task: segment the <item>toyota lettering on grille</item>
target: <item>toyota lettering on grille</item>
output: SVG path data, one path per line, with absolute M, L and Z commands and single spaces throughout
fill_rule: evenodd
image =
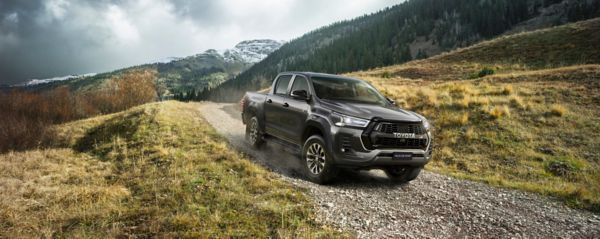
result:
M 397 138 L 408 138 L 413 139 L 411 138 L 416 138 L 416 137 L 415 133 L 399 133 L 395 132 L 394 134 L 393 132 L 394 137 Z

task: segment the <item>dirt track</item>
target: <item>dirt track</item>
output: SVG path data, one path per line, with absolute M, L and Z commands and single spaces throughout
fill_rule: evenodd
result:
M 262 151 L 253 150 L 244 140 L 244 127 L 236 105 L 206 102 L 201 105 L 202 116 L 237 149 L 251 156 L 258 163 L 280 174 L 283 179 L 299 187 L 308 189 L 319 212 L 318 216 L 324 223 L 355 232 L 359 238 L 454 238 L 458 237 L 485 238 L 600 238 L 600 216 L 583 211 L 571 209 L 552 199 L 537 195 L 513 190 L 495 188 L 484 184 L 456 179 L 425 171 L 414 181 L 408 184 L 398 185 L 390 182 L 381 171 L 374 170 L 367 172 L 344 172 L 334 184 L 326 186 L 317 185 L 304 180 L 301 175 L 300 160 L 296 153 L 272 142 Z

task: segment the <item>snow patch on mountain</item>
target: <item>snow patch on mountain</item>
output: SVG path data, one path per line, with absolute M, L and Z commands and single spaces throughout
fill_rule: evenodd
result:
M 169 63 L 175 61 L 177 61 L 185 58 L 181 57 L 164 57 L 166 58 L 161 58 L 149 63 L 150 64 L 165 63 Z
M 285 42 L 267 39 L 259 39 L 257 40 L 248 40 L 238 43 L 234 48 L 221 50 L 209 49 L 201 53 L 188 57 L 189 58 L 211 56 L 221 59 L 227 63 L 235 63 L 254 64 L 264 59 L 271 53 L 280 48 Z M 182 60 L 187 58 L 174 58 L 174 61 Z
M 230 62 L 239 61 L 247 63 L 256 63 L 262 60 L 268 56 L 268 55 L 281 47 L 284 43 L 283 41 L 279 41 L 268 39 L 260 39 L 256 40 L 251 40 L 243 41 L 237 44 L 234 48 L 223 51 L 222 54 L 226 61 Z
M 32 86 L 36 85 L 49 83 L 54 82 L 61 81 L 78 78 L 91 77 L 96 75 L 96 73 L 89 73 L 85 74 L 77 75 L 72 75 L 57 77 L 42 79 L 32 79 L 27 82 L 20 85 L 21 86 Z

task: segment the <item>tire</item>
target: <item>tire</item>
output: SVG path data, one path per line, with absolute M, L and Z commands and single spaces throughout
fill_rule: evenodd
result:
M 411 181 L 415 179 L 421 173 L 422 167 L 399 166 L 393 166 L 395 167 L 389 167 L 384 169 L 384 170 L 386 174 L 392 181 L 397 182 L 403 183 Z
M 333 164 L 333 160 L 331 152 L 326 145 L 325 141 L 320 135 L 315 135 L 308 138 L 305 142 L 302 151 L 302 164 L 308 178 L 311 181 L 318 184 L 326 184 L 331 182 L 337 175 L 339 171 L 337 167 Z
M 262 133 L 260 131 L 259 126 L 258 119 L 256 116 L 252 116 L 248 123 L 246 125 L 246 139 L 251 146 L 255 148 L 260 148 L 264 145 L 264 141 Z

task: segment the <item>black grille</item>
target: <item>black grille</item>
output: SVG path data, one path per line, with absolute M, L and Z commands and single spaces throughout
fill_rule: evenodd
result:
M 415 124 L 395 123 L 380 123 L 379 128 L 378 126 L 378 131 L 382 133 L 386 133 L 390 134 L 397 133 L 413 133 L 418 135 L 421 134 L 425 134 L 426 132 L 424 128 L 421 124 Z
M 427 149 L 428 137 L 421 138 L 422 136 L 428 134 L 421 123 L 401 122 L 379 122 L 377 124 L 369 135 L 370 142 L 372 142 L 371 146 L 374 148 L 397 149 Z M 394 133 L 403 133 L 414 134 L 417 138 L 396 138 Z
M 375 143 L 376 147 L 381 148 L 389 148 L 410 149 L 423 149 L 427 147 L 427 139 L 410 139 L 398 138 L 378 137 L 380 138 L 376 138 Z

